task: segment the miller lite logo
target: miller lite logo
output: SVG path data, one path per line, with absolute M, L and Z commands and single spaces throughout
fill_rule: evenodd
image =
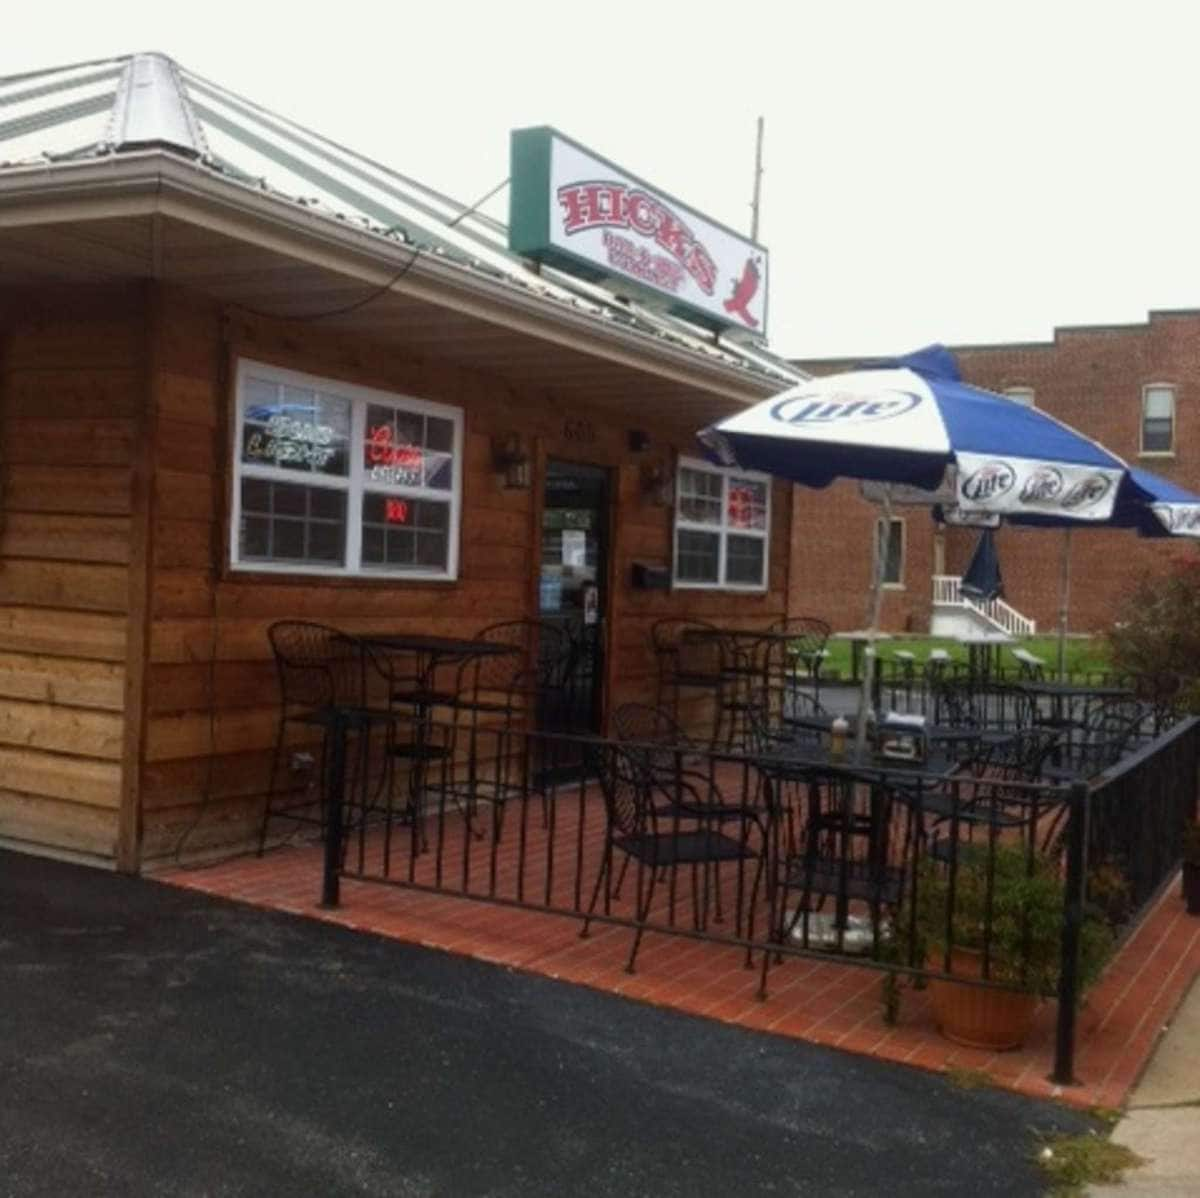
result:
M 913 410 L 921 401 L 921 396 L 915 393 L 900 391 L 879 391 L 860 394 L 849 392 L 812 392 L 795 395 L 782 399 L 771 408 L 771 416 L 778 421 L 790 424 L 825 424 L 862 423 L 901 416 Z
M 1064 480 L 1060 471 L 1050 466 L 1040 466 L 1029 475 L 1021 489 L 1019 497 L 1022 503 L 1033 503 L 1054 500 L 1062 491 Z
M 999 497 L 1010 491 L 1016 480 L 1016 473 L 1008 463 L 993 459 L 961 480 L 960 489 L 962 497 L 972 503 L 986 503 Z
M 1168 530 L 1174 533 L 1194 533 L 1200 529 L 1200 507 L 1161 504 L 1155 505 L 1153 509 Z
M 1062 507 L 1069 510 L 1095 504 L 1105 497 L 1111 486 L 1111 480 L 1103 475 L 1095 474 L 1087 477 L 1072 486 L 1064 496 L 1061 502 Z

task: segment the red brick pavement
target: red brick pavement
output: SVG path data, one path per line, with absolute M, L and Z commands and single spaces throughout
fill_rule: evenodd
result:
M 594 923 L 588 939 L 580 939 L 578 918 L 473 902 L 451 894 L 434 894 L 350 879 L 342 880 L 342 904 L 333 911 L 318 907 L 323 853 L 317 845 L 299 845 L 158 876 L 170 884 L 456 953 L 708 1018 L 935 1071 L 966 1069 L 984 1072 L 999 1086 L 1084 1107 L 1120 1107 L 1200 965 L 1200 921 L 1186 916 L 1176 887 L 1165 894 L 1089 994 L 1081 1016 L 1077 1053 L 1078 1086 L 1058 1088 L 1050 1082 L 1055 1020 L 1054 1003 L 1043 1003 L 1028 1043 L 1018 1051 L 995 1053 L 956 1046 L 938 1036 L 925 993 L 905 987 L 896 1025 L 883 1022 L 879 972 L 835 958 L 789 957 L 771 969 L 768 998 L 758 999 L 759 969 L 745 969 L 743 948 L 647 931 L 633 975 L 624 971 L 633 933 L 628 927 Z M 532 805 L 526 822 L 524 856 L 519 859 L 520 827 L 508 824 L 493 859 L 488 850 L 491 840 L 446 836 L 440 858 L 446 885 L 458 888 L 464 873 L 476 893 L 488 890 L 494 870 L 496 894 L 514 896 L 523 858 L 525 895 L 570 909 L 587 904 L 598 863 L 598 847 L 588 850 L 576 868 L 572 847 L 580 819 L 591 819 L 582 804 L 577 814 L 556 819 L 554 854 L 543 853 L 547 836 Z M 415 880 L 431 883 L 439 856 L 437 846 L 416 858 Z M 691 893 L 681 886 L 675 905 L 679 927 L 691 927 Z M 393 871 L 403 876 L 408 868 L 407 829 L 394 844 Z M 668 918 L 666 887 L 661 884 L 650 919 L 663 925 Z M 378 843 L 367 842 L 362 862 L 370 869 L 378 868 Z M 634 885 L 631 877 L 614 912 L 627 912 Z M 731 881 L 723 883 L 727 917 L 736 905 Z M 548 886 L 545 865 L 552 858 L 559 864 Z

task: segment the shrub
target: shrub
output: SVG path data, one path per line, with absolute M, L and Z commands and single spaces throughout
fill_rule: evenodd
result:
M 1114 667 L 1122 672 L 1143 679 L 1144 698 L 1160 701 L 1172 700 L 1189 711 L 1200 712 L 1200 556 L 1176 557 L 1166 571 L 1141 577 L 1119 603 L 1116 621 L 1107 638 Z
M 1023 991 L 1049 996 L 1056 992 L 1059 976 L 1065 893 L 1057 863 L 1047 855 L 1035 853 L 1031 859 L 1023 845 L 999 843 L 961 845 L 953 891 L 952 941 L 955 947 L 980 950 L 988 943 L 991 979 Z M 946 934 L 951 895 L 949 873 L 945 866 L 926 857 L 919 875 L 915 924 L 921 948 L 937 965 L 947 946 Z M 1100 910 L 1088 907 L 1081 930 L 1079 976 L 1081 994 L 1098 976 L 1112 951 L 1113 935 Z M 899 925 L 903 929 L 908 915 L 902 912 Z

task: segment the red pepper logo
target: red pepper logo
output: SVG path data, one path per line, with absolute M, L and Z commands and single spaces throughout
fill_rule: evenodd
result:
M 725 300 L 723 306 L 728 313 L 738 316 L 748 327 L 757 328 L 760 321 L 749 312 L 748 307 L 758 291 L 760 280 L 760 274 L 756 261 L 749 257 L 745 263 L 741 277 L 735 284 L 729 298 Z

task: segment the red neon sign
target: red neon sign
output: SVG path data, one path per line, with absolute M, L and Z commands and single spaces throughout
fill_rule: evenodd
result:
M 388 498 L 385 502 L 385 518 L 388 523 L 407 523 L 409 516 L 409 504 L 406 500 Z
M 410 444 L 394 444 L 393 439 L 393 430 L 390 424 L 371 428 L 368 435 L 367 458 L 369 464 L 403 468 L 413 470 L 420 470 L 423 460 L 422 450 L 418 447 Z

